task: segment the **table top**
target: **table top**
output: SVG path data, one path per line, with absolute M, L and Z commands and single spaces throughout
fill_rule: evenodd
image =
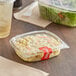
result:
M 4 57 L 20 63 L 26 65 L 42 70 L 51 74 L 48 76 L 76 76 L 76 48 L 75 50 L 76 46 L 76 28 L 71 28 L 61 25 L 55 24 L 53 23 L 48 26 L 49 27 L 43 28 L 39 27 L 31 24 L 20 21 L 17 20 L 13 18 L 12 24 L 12 28 L 10 36 L 4 39 L 0 39 L 0 55 Z M 24 33 L 32 31 L 36 31 L 34 30 L 47 30 L 52 32 L 56 34 L 70 46 L 70 48 L 68 49 L 61 50 L 61 54 L 57 57 L 43 61 L 34 63 L 29 63 L 25 62 L 18 57 L 15 53 L 14 49 L 10 46 L 9 41 L 13 36 Z M 22 0 L 23 2 L 23 7 L 33 1 L 31 0 Z

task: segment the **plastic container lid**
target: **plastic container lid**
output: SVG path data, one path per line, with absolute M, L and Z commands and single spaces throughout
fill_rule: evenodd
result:
M 52 6 L 53 6 L 63 9 L 72 11 L 76 11 L 76 0 L 39 0 L 39 2 Z
M 14 43 L 15 43 L 17 39 L 22 38 L 33 35 L 40 34 L 44 34 L 48 36 L 49 36 L 49 39 L 51 37 L 55 40 L 57 40 L 55 41 L 60 43 L 57 45 L 55 45 L 55 48 L 64 49 L 65 48 L 69 48 L 69 46 L 56 35 L 51 32 L 44 30 L 40 30 L 42 31 L 35 31 L 26 33 L 19 35 L 16 36 L 11 39 L 10 42 L 13 46 L 14 47 L 16 47 Z M 53 46 L 52 45 L 52 47 L 53 47 Z

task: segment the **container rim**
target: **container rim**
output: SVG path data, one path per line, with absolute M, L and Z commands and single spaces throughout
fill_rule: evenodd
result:
M 50 5 L 46 3 L 42 2 L 39 0 L 38 0 L 38 4 L 39 3 L 46 6 L 50 6 L 61 9 L 62 10 L 74 12 L 76 12 L 76 10 L 74 10 L 66 8 L 61 7 L 54 5 Z

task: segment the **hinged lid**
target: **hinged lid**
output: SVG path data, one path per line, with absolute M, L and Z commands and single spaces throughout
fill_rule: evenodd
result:
M 39 0 L 39 2 L 52 6 L 53 6 L 63 9 L 72 11 L 76 11 L 76 0 Z

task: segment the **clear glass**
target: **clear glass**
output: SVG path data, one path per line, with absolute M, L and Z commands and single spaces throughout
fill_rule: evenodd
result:
M 13 4 L 14 0 L 9 0 L 5 1 L 7 0 L 3 0 L 1 1 L 0 2 L 0 38 L 4 38 L 8 36 L 10 34 L 11 26 L 12 14 Z

